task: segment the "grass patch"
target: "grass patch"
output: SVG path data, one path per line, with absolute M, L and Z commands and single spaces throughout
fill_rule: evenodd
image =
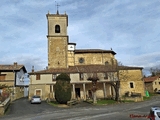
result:
M 97 105 L 100 105 L 113 104 L 117 102 L 114 100 L 97 100 Z
M 143 97 L 144 102 L 146 100 L 148 100 L 152 97 L 148 97 L 144 96 Z
M 94 105 L 105 105 L 114 104 L 118 102 L 114 100 L 110 100 L 100 99 L 102 100 L 97 100 L 97 103 Z M 127 103 L 132 102 L 134 102 L 134 100 L 122 100 L 121 102 Z M 91 99 L 90 101 L 86 101 L 89 103 L 93 104 L 93 101 Z
M 136 102 L 133 100 L 122 100 L 122 102 L 128 102 L 126 103 L 131 102 Z
M 145 96 L 143 96 L 143 100 L 145 100 L 143 101 L 151 99 L 151 97 L 159 95 L 155 93 L 149 93 L 149 97 Z
M 50 101 L 52 102 L 48 102 L 48 104 L 55 106 L 58 106 L 60 104 L 56 101 Z
M 150 96 L 156 96 L 160 94 L 154 93 L 149 93 Z

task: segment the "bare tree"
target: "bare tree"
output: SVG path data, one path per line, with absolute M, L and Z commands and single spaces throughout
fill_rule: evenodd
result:
M 115 94 L 115 100 L 118 101 L 119 101 L 119 94 L 120 84 L 120 80 L 122 81 L 126 81 L 132 76 L 128 74 L 129 67 L 125 66 L 120 62 L 116 63 L 118 64 L 112 65 L 107 65 L 108 71 L 107 73 L 108 75 L 111 86 L 113 86 L 115 91 L 116 96 Z
M 92 81 L 92 85 L 93 99 L 93 103 L 97 103 L 96 93 L 97 87 L 97 82 L 102 76 L 103 75 L 99 73 L 106 73 L 108 77 L 109 81 L 108 83 L 112 85 L 110 86 L 113 86 L 115 90 L 116 96 L 115 95 L 115 100 L 119 101 L 118 100 L 119 96 L 119 87 L 120 85 L 118 75 L 118 71 L 119 73 L 117 65 L 103 65 L 98 68 L 96 69 L 93 69 L 88 66 L 84 66 L 84 68 L 86 71 L 86 76 L 87 80 Z
M 151 76 L 155 76 L 160 75 L 160 68 L 156 67 L 158 68 L 150 68 L 150 70 Z
M 97 103 L 96 93 L 97 87 L 97 82 L 99 79 L 98 75 L 96 74 L 98 73 L 93 72 L 95 73 L 89 73 L 88 76 L 87 80 L 92 81 L 92 85 L 93 97 L 93 102 L 94 104 Z

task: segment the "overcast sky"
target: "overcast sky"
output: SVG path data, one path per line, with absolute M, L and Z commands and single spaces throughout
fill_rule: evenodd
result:
M 56 2 L 60 5 L 59 12 L 63 14 L 66 12 L 69 17 L 68 33 L 69 37 L 69 42 L 73 42 L 77 44 L 76 47 L 78 49 L 103 49 L 110 50 L 111 48 L 117 53 L 115 57 L 124 65 L 133 66 L 137 66 L 144 67 L 145 71 L 152 67 L 160 66 L 160 1 L 158 0 L 57 0 Z M 55 0 L 1 0 L 0 8 L 0 64 L 13 64 L 13 62 L 18 62 L 18 64 L 24 64 L 29 73 L 34 65 L 35 70 L 42 70 L 46 67 L 48 62 L 47 45 L 47 22 L 46 15 L 48 11 L 53 14 L 57 13 L 56 12 Z

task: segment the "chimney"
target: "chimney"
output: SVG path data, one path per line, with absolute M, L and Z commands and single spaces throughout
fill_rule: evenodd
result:
M 34 66 L 32 66 L 32 72 L 34 72 Z
M 17 65 L 17 62 L 14 62 L 14 66 L 16 69 Z

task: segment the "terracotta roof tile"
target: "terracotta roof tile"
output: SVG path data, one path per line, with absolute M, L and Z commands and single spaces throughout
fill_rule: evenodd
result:
M 48 72 L 48 74 L 53 73 L 85 73 L 92 72 L 90 73 L 95 72 L 103 72 L 112 71 L 116 71 L 116 69 L 114 68 L 110 68 L 104 65 L 79 65 L 75 66 L 71 66 L 67 69 L 68 68 L 64 69 L 66 68 L 51 68 L 46 70 L 38 71 L 30 73 L 29 74 L 39 73 L 43 74 L 47 74 Z
M 144 82 L 152 82 L 156 80 L 156 79 L 160 77 L 160 76 L 154 76 L 152 77 L 148 77 L 144 78 Z
M 127 69 L 125 70 L 139 69 L 143 69 L 140 67 L 131 67 L 123 66 L 119 66 L 117 70 L 116 66 L 112 66 L 100 65 L 77 65 L 75 66 L 69 66 L 69 68 L 52 68 L 44 70 L 32 72 L 28 74 L 39 74 L 37 73 L 41 74 L 45 74 L 60 73 L 87 73 L 92 72 L 90 73 L 97 72 L 116 72 L 119 68 L 120 70 L 123 69 L 121 70 Z
M 25 66 L 23 65 L 0 65 L 0 71 L 8 71 L 15 70 L 19 70 Z M 27 70 L 25 69 L 24 67 L 25 71 Z

